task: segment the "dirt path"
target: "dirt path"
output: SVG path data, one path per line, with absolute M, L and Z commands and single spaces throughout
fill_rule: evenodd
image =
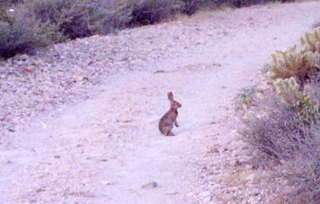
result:
M 98 88 L 100 94 L 91 99 L 47 116 L 35 119 L 28 129 L 15 135 L 0 156 L 0 203 L 97 203 L 120 204 L 155 204 L 160 203 L 171 204 L 192 204 L 216 202 L 201 184 L 202 180 L 197 177 L 202 164 L 202 159 L 210 146 L 216 143 L 224 144 L 230 142 L 232 138 L 225 137 L 221 127 L 232 120 L 230 113 L 232 99 L 240 88 L 254 84 L 260 69 L 270 60 L 269 55 L 273 50 L 286 48 L 296 42 L 301 34 L 311 28 L 312 23 L 320 19 L 320 4 L 315 2 L 308 3 L 264 6 L 212 13 L 203 13 L 192 18 L 164 24 L 135 29 L 137 34 L 146 33 L 151 29 L 167 28 L 170 35 L 177 35 L 177 39 L 169 37 L 167 41 L 158 43 L 169 47 L 180 40 L 187 44 L 182 51 L 169 48 L 166 57 L 150 62 L 150 69 L 116 74 L 107 78 L 105 85 Z M 157 129 L 158 118 L 169 108 L 165 93 L 171 89 L 182 104 L 178 120 L 182 127 L 174 129 L 177 137 L 162 137 Z M 224 156 L 222 152 L 214 159 L 223 160 Z M 154 182 L 158 185 L 147 185 Z

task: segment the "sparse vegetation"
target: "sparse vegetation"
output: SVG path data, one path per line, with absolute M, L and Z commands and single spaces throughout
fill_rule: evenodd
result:
M 51 24 L 51 26 L 57 27 L 57 32 L 60 32 L 67 39 L 72 39 L 86 37 L 90 36 L 94 34 L 104 34 L 106 29 L 103 27 L 107 24 L 105 22 L 109 20 L 108 12 L 104 8 L 100 7 L 97 3 L 89 1 L 83 0 L 78 0 L 74 1 L 70 0 L 46 0 L 42 1 L 38 0 L 34 0 L 27 4 L 26 3 L 27 12 L 33 15 L 35 20 L 40 22 L 42 24 Z
M 291 191 L 285 192 L 280 192 L 275 200 L 279 203 L 301 203 L 318 204 L 320 199 L 319 187 L 320 164 L 319 159 L 320 153 L 320 139 L 319 135 L 320 119 L 320 100 L 319 96 L 320 90 L 319 60 L 320 60 L 318 45 L 319 37 L 319 30 L 315 30 L 303 36 L 301 41 L 302 45 L 300 50 L 295 46 L 283 52 L 279 51 L 272 55 L 272 63 L 268 72 L 269 82 L 268 90 L 264 96 L 257 99 L 257 106 L 250 108 L 251 114 L 246 115 L 243 119 L 245 127 L 242 131 L 243 139 L 250 145 L 253 155 L 252 163 L 256 168 L 273 169 L 272 177 L 284 179 Z
M 46 45 L 44 40 L 42 39 L 40 35 L 37 35 L 37 28 L 36 28 L 32 25 L 26 22 L 18 22 L 11 25 L 10 24 L 0 25 L 0 58 L 8 58 L 13 56 L 18 53 L 27 53 L 32 51 L 36 48 Z
M 136 0 L 130 1 L 126 0 L 122 1 L 106 0 L 93 1 L 87 0 L 33 0 L 29 1 L 17 0 L 0 0 L 0 23 L 9 24 L 12 26 L 4 29 L 15 29 L 21 26 L 21 20 L 39 28 L 35 32 L 33 29 L 33 38 L 29 41 L 45 41 L 47 45 L 62 42 L 71 39 L 81 38 L 99 34 L 104 35 L 117 30 L 132 27 L 158 23 L 173 18 L 178 14 L 184 14 L 191 15 L 197 12 L 198 9 L 210 7 L 217 7 L 226 4 L 230 6 L 241 7 L 259 3 L 263 3 L 274 0 L 174 0 Z M 16 53 L 22 53 L 27 49 L 10 49 L 17 46 L 13 44 L 6 55 L 4 48 L 8 46 L 2 46 L 1 57 L 5 58 L 12 56 Z M 9 8 L 15 8 L 16 12 L 10 13 L 9 16 L 5 10 Z M 31 47 L 35 48 L 44 43 L 36 43 Z M 23 38 L 29 34 L 25 34 L 20 37 Z M 27 27 L 25 32 L 30 33 Z M 13 34 L 16 31 L 8 31 Z M 23 39 L 18 41 L 24 41 Z
M 264 91 L 256 86 L 252 86 L 250 87 L 244 88 L 240 90 L 240 91 L 235 98 L 235 110 L 238 111 L 244 111 L 256 105 L 257 98 L 258 93 L 262 93 Z
M 130 21 L 128 22 L 128 26 L 132 27 L 133 26 L 139 26 L 143 25 L 154 24 L 160 22 L 169 18 L 175 14 L 179 8 L 179 4 L 176 4 L 175 1 L 162 0 L 160 1 L 147 0 L 139 4 L 137 4 L 132 10 Z
M 250 115 L 250 117 L 244 120 L 246 127 L 242 132 L 245 141 L 252 145 L 255 157 L 253 161 L 255 167 L 261 167 L 266 168 L 270 162 L 281 163 L 281 161 L 291 159 L 298 151 L 298 147 L 307 134 L 303 125 L 298 119 L 297 113 L 284 104 L 275 97 L 271 97 L 266 101 L 261 101 L 259 105 L 253 109 L 255 114 Z

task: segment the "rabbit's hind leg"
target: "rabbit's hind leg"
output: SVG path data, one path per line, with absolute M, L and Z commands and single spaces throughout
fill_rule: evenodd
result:
M 174 136 L 176 135 L 172 133 L 171 130 L 166 134 L 164 135 L 167 136 Z

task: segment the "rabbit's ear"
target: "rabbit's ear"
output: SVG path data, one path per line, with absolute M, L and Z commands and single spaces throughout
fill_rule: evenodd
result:
M 174 99 L 173 93 L 172 92 L 168 92 L 168 99 L 171 101 L 175 100 Z

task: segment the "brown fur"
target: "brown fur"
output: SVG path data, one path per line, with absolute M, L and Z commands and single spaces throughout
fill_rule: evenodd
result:
M 162 134 L 166 136 L 174 136 L 174 134 L 172 132 L 173 126 L 179 127 L 179 126 L 176 120 L 178 115 L 178 113 L 177 109 L 181 107 L 182 105 L 178 102 L 174 100 L 174 97 L 172 92 L 169 92 L 168 94 L 168 98 L 170 102 L 170 108 L 162 117 L 159 122 L 159 129 Z

